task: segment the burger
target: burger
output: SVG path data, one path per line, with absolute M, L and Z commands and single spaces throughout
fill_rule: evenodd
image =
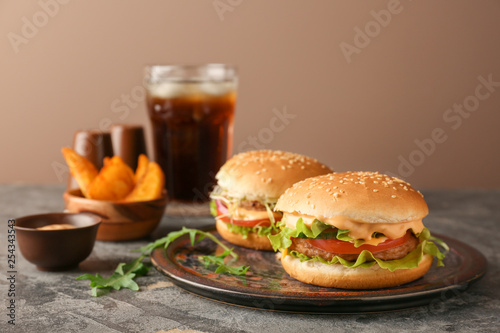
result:
M 446 244 L 431 235 L 428 229 L 424 227 L 422 220 L 428 213 L 428 207 L 421 193 L 402 180 L 374 172 L 347 172 L 328 174 L 307 179 L 295 184 L 280 197 L 275 208 L 283 214 L 279 227 L 281 232 L 268 236 L 274 249 L 281 252 L 280 260 L 286 272 L 292 277 L 305 283 L 326 287 L 349 289 L 371 289 L 395 286 L 413 281 L 421 277 L 430 269 L 435 256 L 437 259 L 437 266 L 443 266 L 444 255 L 435 244 L 438 244 L 448 251 Z
M 273 250 L 267 236 L 279 232 L 276 223 L 281 220 L 282 214 L 273 210 L 279 197 L 293 184 L 306 178 L 326 174 L 332 172 L 328 167 L 314 159 L 302 155 L 279 151 L 262 150 L 241 153 L 233 157 L 224 164 L 216 175 L 217 183 L 211 195 L 211 211 L 216 219 L 216 227 L 221 237 L 233 244 L 257 250 Z

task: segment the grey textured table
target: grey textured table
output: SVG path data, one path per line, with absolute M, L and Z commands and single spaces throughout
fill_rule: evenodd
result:
M 470 244 L 479 250 L 487 257 L 489 265 L 487 274 L 467 291 L 454 296 L 448 295 L 428 306 L 394 312 L 347 315 L 319 315 L 284 313 L 245 308 L 223 304 L 191 294 L 175 286 L 165 277 L 152 268 L 147 277 L 139 278 L 140 291 L 121 290 L 98 298 L 91 297 L 88 282 L 74 280 L 84 272 L 110 274 L 119 262 L 129 262 L 137 256 L 131 250 L 182 226 L 199 227 L 212 224 L 212 218 L 178 219 L 164 217 L 160 225 L 149 240 L 119 243 L 97 242 L 92 255 L 73 271 L 57 273 L 41 272 L 23 258 L 17 248 L 16 315 L 16 327 L 7 324 L 6 307 L 2 307 L 0 331 L 37 332 L 200 332 L 332 332 L 336 331 L 349 332 L 371 331 L 390 332 L 424 331 L 435 332 L 500 332 L 500 326 L 500 221 L 500 190 L 449 190 L 445 191 L 424 191 L 431 213 L 424 221 L 426 226 L 437 233 L 447 234 Z M 8 292 L 6 259 L 7 251 L 7 220 L 25 215 L 63 210 L 63 186 L 0 185 L 1 238 L 0 285 L 5 306 Z

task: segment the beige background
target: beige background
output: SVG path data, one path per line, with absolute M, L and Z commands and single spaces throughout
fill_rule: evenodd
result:
M 392 1 L 285 1 L 245 0 L 67 1 L 54 7 L 55 0 L 44 0 L 51 15 L 46 14 L 38 1 L 0 1 L 1 65 L 0 131 L 2 164 L 0 182 L 56 183 L 65 181 L 66 174 L 57 167 L 63 164 L 60 148 L 71 144 L 76 129 L 106 128 L 112 122 L 149 125 L 144 105 L 135 87 L 141 84 L 143 65 L 155 63 L 195 63 L 218 62 L 235 64 L 239 67 L 240 85 L 235 126 L 235 151 L 254 135 L 261 147 L 299 152 L 318 158 L 337 170 L 377 170 L 403 176 L 419 188 L 500 187 L 500 114 L 500 87 L 496 87 L 464 118 L 445 118 L 446 110 L 465 101 L 473 104 L 479 75 L 500 83 L 500 1 L 402 1 L 398 6 Z M 428 143 L 434 130 L 439 136 L 434 151 L 425 156 L 414 140 L 422 140 Z M 270 125 L 275 114 L 274 109 L 296 116 L 283 128 Z M 393 9 L 390 22 L 377 23 L 372 12 Z M 355 45 L 360 48 L 348 58 L 344 54 L 340 45 Z M 355 29 L 367 27 L 372 37 L 364 40 Z M 402 166 L 402 159 L 418 164 L 413 170 Z M 217 11 L 213 4 L 227 3 L 226 12 Z M 478 88 L 483 97 L 489 90 Z

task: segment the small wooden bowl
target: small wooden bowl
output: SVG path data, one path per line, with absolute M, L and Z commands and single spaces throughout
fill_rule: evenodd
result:
M 36 265 L 38 270 L 49 271 L 60 271 L 75 268 L 78 264 L 89 256 L 92 251 L 95 242 L 97 230 L 102 220 L 96 215 L 87 214 L 50 213 L 46 214 L 33 215 L 17 218 L 14 226 L 20 251 L 26 260 Z M 38 228 L 56 224 L 70 224 L 75 228 L 58 230 L 39 230 Z
M 88 212 L 100 216 L 102 221 L 97 233 L 97 240 L 106 241 L 124 241 L 142 238 L 152 233 L 159 223 L 164 213 L 168 199 L 165 190 L 161 198 L 149 201 L 135 202 L 116 202 L 88 199 L 84 197 L 79 189 L 64 192 L 63 196 L 65 201 L 66 210 L 73 213 L 82 212 Z

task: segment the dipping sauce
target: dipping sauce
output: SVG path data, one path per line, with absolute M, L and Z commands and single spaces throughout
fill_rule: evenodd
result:
M 40 230 L 59 230 L 74 229 L 75 227 L 74 225 L 68 224 L 52 224 L 41 227 L 35 229 Z

